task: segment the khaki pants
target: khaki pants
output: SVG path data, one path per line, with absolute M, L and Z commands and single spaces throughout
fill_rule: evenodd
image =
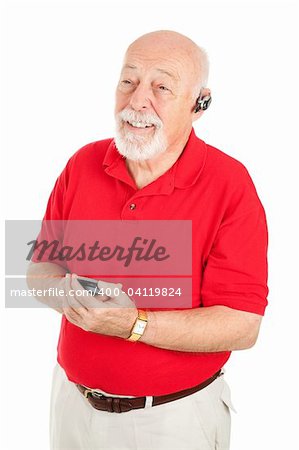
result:
M 50 426 L 50 436 L 51 450 L 84 450 L 213 450 L 229 450 L 230 430 L 230 411 L 233 407 L 230 398 L 230 389 L 222 375 L 204 389 L 179 400 L 152 407 L 151 403 L 152 397 L 147 397 L 146 408 L 134 410 L 122 413 L 111 413 L 94 409 L 79 391 L 74 383 L 70 382 L 60 365 L 56 364 L 54 369 L 51 399 Z

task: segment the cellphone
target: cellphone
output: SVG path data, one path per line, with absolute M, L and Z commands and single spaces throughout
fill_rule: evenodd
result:
M 97 283 L 97 281 L 92 279 L 82 279 L 78 277 L 77 279 L 79 282 L 83 287 L 85 289 L 92 293 L 93 296 L 102 294 L 102 293 L 99 289 Z

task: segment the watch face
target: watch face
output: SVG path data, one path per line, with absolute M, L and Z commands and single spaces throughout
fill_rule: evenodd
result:
M 138 319 L 136 323 L 133 331 L 135 332 L 133 333 L 141 334 L 143 333 L 146 323 L 145 321 Z

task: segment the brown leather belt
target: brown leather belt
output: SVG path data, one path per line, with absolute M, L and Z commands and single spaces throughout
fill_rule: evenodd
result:
M 111 397 L 100 394 L 94 390 L 78 384 L 76 384 L 77 387 L 82 394 L 87 398 L 89 402 L 95 409 L 110 412 L 114 412 L 118 413 L 127 412 L 133 409 L 140 409 L 145 407 L 146 397 L 136 397 L 132 398 L 120 397 Z M 188 389 L 165 395 L 159 396 L 153 396 L 153 401 L 152 406 L 156 406 L 179 399 L 192 394 L 203 389 L 213 382 L 218 377 L 224 373 L 220 370 L 208 379 L 198 385 Z

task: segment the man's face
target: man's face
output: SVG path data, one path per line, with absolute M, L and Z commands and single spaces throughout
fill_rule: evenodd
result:
M 175 149 L 176 145 L 189 134 L 192 126 L 192 115 L 194 87 L 194 74 L 193 67 L 185 53 L 175 50 L 171 53 L 165 49 L 153 48 L 147 45 L 143 46 L 139 44 L 134 46 L 127 51 L 116 92 L 116 103 L 115 107 L 116 129 L 115 143 L 120 153 L 132 160 L 141 160 L 150 159 L 168 149 Z

